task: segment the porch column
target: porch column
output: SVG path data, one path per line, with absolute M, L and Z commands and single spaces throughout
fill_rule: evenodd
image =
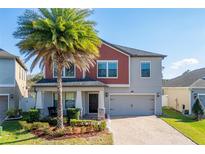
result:
M 99 91 L 99 97 L 98 110 L 98 118 L 100 119 L 104 119 L 105 117 L 105 112 L 104 99 L 104 91 Z
M 43 102 L 42 91 L 39 91 L 38 89 L 37 93 L 36 104 L 36 109 L 39 109 L 41 114 L 42 114 L 43 106 Z
M 82 92 L 79 90 L 77 90 L 76 95 L 76 108 L 79 108 L 80 110 L 80 116 L 82 117 L 83 112 L 82 99 Z

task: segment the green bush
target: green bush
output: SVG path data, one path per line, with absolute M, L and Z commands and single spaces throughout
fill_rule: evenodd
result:
M 38 109 L 30 109 L 28 113 L 28 117 L 27 122 L 32 122 L 30 123 L 34 122 L 38 122 L 40 117 L 40 113 Z
M 73 128 L 71 127 L 66 127 L 63 129 L 59 129 L 55 130 L 49 129 L 45 129 L 43 130 L 45 135 L 48 135 L 52 137 L 60 137 L 65 135 L 69 135 L 73 134 Z
M 48 129 L 49 128 L 49 124 L 45 122 L 35 122 L 31 124 L 31 130 L 39 130 Z
M 201 120 L 201 119 L 204 114 L 203 108 L 201 104 L 199 99 L 197 98 L 195 103 L 194 104 L 192 108 L 192 112 L 193 112 L 196 118 L 196 120 Z
M 105 120 L 101 121 L 91 120 L 78 120 L 72 119 L 70 122 L 70 126 L 75 127 L 86 127 L 87 131 L 88 133 L 90 128 L 91 133 L 93 131 L 102 131 L 106 129 L 106 122 Z
M 25 122 L 27 121 L 19 121 L 19 123 L 24 130 L 29 131 L 31 130 L 31 125 L 33 124 L 29 123 Z
M 75 126 L 80 126 L 78 127 L 85 126 L 92 126 L 97 125 L 95 124 L 99 122 L 95 120 L 81 120 L 71 119 L 70 124 L 70 125 L 74 127 Z
M 27 121 L 28 121 L 29 117 L 29 113 L 27 112 L 22 112 L 22 119 L 20 120 Z
M 78 108 L 68 108 L 67 111 L 67 118 L 70 119 L 79 119 L 80 117 L 80 109 Z
M 19 121 L 20 124 L 23 129 L 27 131 L 36 130 L 41 130 L 48 129 L 49 128 L 49 124 L 44 122 L 37 122 L 29 123 L 25 121 Z
M 106 121 L 104 120 L 100 122 L 99 125 L 99 131 L 102 131 L 106 129 Z
M 47 122 L 50 124 L 48 125 L 55 126 L 57 125 L 57 117 L 45 117 L 43 118 L 39 121 L 43 122 Z M 64 124 L 67 123 L 67 118 L 65 117 L 64 116 L 63 121 Z
M 6 114 L 8 114 L 6 115 L 10 118 L 14 118 L 17 117 L 21 115 L 21 110 L 17 109 L 9 109 Z

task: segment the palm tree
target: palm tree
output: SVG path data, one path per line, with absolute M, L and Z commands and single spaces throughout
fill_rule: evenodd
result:
M 23 15 L 18 18 L 18 26 L 17 30 L 13 34 L 15 38 L 20 39 L 17 45 L 19 48 L 21 53 L 26 56 L 25 61 L 33 59 L 31 66 L 31 72 L 37 64 L 42 70 L 47 62 L 50 68 L 54 62 L 57 66 L 57 91 L 58 95 L 57 112 L 57 128 L 63 128 L 63 120 L 62 97 L 62 71 L 63 67 L 70 68 L 74 64 L 82 71 L 87 71 L 94 63 L 99 54 L 99 47 L 101 44 L 101 39 L 97 36 L 97 32 L 94 28 L 95 22 L 86 19 L 91 15 L 92 11 L 88 9 L 66 9 L 54 8 L 52 9 L 38 9 L 38 11 L 30 10 L 26 10 Z

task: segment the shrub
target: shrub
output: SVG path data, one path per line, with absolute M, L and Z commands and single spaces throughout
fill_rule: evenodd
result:
M 186 115 L 190 114 L 189 113 L 189 110 L 185 110 L 184 113 Z
M 102 131 L 106 129 L 106 122 L 105 120 L 101 121 L 91 120 L 77 120 L 73 119 L 70 121 L 70 125 L 73 127 L 88 127 L 86 128 L 87 130 L 88 133 L 90 129 L 91 133 L 93 131 Z
M 99 125 L 99 131 L 102 131 L 106 129 L 106 121 L 104 120 L 100 122 Z
M 67 111 L 67 118 L 70 119 L 79 119 L 80 117 L 80 109 L 78 108 L 68 108 Z
M 45 129 L 43 130 L 45 135 L 48 135 L 52 137 L 61 137 L 61 136 L 73 134 L 73 128 L 71 127 L 66 127 L 63 129 L 52 130 L 51 128 L 49 129 Z
M 70 125 L 74 127 L 75 126 L 80 126 L 78 127 L 85 126 L 91 126 L 92 125 L 93 126 L 97 123 L 99 122 L 95 120 L 79 120 L 73 119 L 70 121 Z
M 43 122 L 47 122 L 50 124 L 48 125 L 55 126 L 57 125 L 57 117 L 46 117 L 42 119 L 39 121 Z M 63 119 L 64 124 L 65 123 L 67 123 L 67 119 L 65 116 Z
M 197 98 L 195 103 L 194 104 L 192 108 L 192 112 L 193 112 L 197 120 L 201 120 L 201 118 L 204 114 L 204 112 L 201 104 L 199 99 Z
M 28 113 L 28 117 L 27 122 L 32 122 L 30 123 L 35 122 L 39 121 L 40 115 L 40 114 L 39 110 L 35 109 L 30 109 Z
M 17 109 L 9 109 L 6 114 L 8 114 L 6 115 L 10 118 L 14 118 L 19 116 L 20 114 L 21 116 L 21 110 Z
M 21 120 L 26 121 L 28 121 L 29 117 L 29 113 L 27 112 L 22 112 L 22 116 L 23 116 Z
M 48 129 L 49 128 L 49 124 L 44 122 L 35 122 L 31 124 L 31 130 L 38 130 L 36 129 L 41 130 Z
M 31 129 L 31 125 L 33 124 L 29 123 L 25 122 L 27 121 L 19 121 L 20 124 L 22 128 L 26 131 L 30 131 Z
M 48 129 L 49 128 L 49 124 L 44 122 L 38 122 L 28 123 L 25 121 L 20 121 L 20 124 L 23 129 L 27 131 L 35 130 L 39 129 L 37 130 L 41 130 Z

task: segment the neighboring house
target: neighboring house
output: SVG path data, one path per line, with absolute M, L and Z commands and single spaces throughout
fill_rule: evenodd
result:
M 6 116 L 6 112 L 10 109 L 18 109 L 20 100 L 28 95 L 27 93 L 26 80 L 26 74 L 27 70 L 25 66 L 22 61 L 18 57 L 7 52 L 2 49 L 0 49 L 0 119 Z
M 162 73 L 162 61 L 165 55 L 149 52 L 113 44 L 103 41 L 102 45 L 100 48 L 100 57 L 96 61 L 96 65 L 90 68 L 89 72 L 83 72 L 74 66 L 70 69 L 64 69 L 62 73 L 63 75 L 63 102 L 64 114 L 67 107 L 76 107 L 81 109 L 81 115 L 86 115 L 97 116 L 100 118 L 104 118 L 105 114 L 114 115 L 150 115 L 154 114 L 158 115 L 162 113 L 161 106 Z M 56 80 L 57 70 L 54 64 L 51 69 L 47 64 L 44 71 L 44 78 L 35 84 L 35 88 L 37 93 L 37 103 L 36 107 L 42 110 L 43 115 L 48 115 L 48 107 L 56 107 L 57 101 L 57 85 Z
M 188 71 L 184 73 L 180 76 L 173 79 L 168 80 L 164 80 L 163 85 L 163 89 L 164 95 L 167 95 L 168 99 L 168 106 L 169 106 L 181 112 L 183 112 L 186 110 L 190 111 L 189 112 L 190 115 L 191 113 L 192 107 L 195 102 L 196 98 L 199 98 L 204 108 L 205 106 L 205 68 L 201 68 L 193 71 Z

